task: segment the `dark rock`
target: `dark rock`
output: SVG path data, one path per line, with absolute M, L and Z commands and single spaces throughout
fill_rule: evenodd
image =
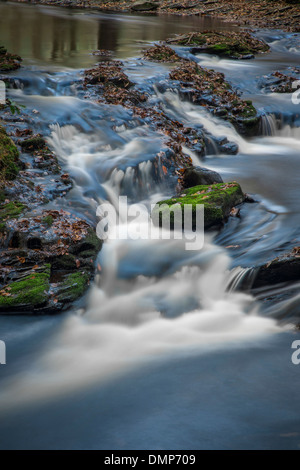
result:
M 270 286 L 282 283 L 295 282 L 300 280 L 300 249 L 298 246 L 290 253 L 281 256 L 276 258 L 264 265 L 258 268 L 255 280 L 252 287 L 254 288 L 258 288 L 266 286 Z
M 209 185 L 217 183 L 224 183 L 220 174 L 212 170 L 206 168 L 200 167 L 191 167 L 184 170 L 182 177 L 182 188 L 189 188 L 200 185 Z
M 42 149 L 44 148 L 46 144 L 44 138 L 40 135 L 36 135 L 21 141 L 19 143 L 24 150 L 27 151 L 32 152 L 36 150 Z

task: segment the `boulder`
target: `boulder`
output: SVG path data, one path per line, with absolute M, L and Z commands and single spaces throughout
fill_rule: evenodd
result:
M 162 224 L 162 220 L 165 211 L 169 210 L 171 206 L 175 211 L 180 209 L 183 215 L 185 204 L 192 205 L 192 225 L 194 229 L 196 225 L 196 207 L 200 204 L 204 206 L 204 229 L 213 229 L 220 228 L 228 218 L 233 207 L 244 202 L 245 197 L 239 184 L 235 182 L 230 183 L 221 183 L 209 185 L 201 185 L 186 189 L 182 193 L 177 196 L 167 200 L 159 201 L 155 206 L 152 212 L 152 218 L 155 223 Z M 171 228 L 174 228 L 174 212 L 171 211 L 170 216 Z
M 267 263 L 259 267 L 252 288 L 259 288 L 283 283 L 292 282 L 296 282 L 300 280 L 300 247 L 295 247 L 293 251 L 278 257 Z
M 185 169 L 182 176 L 181 183 L 183 188 L 189 188 L 200 185 L 211 185 L 217 183 L 223 183 L 223 180 L 220 174 L 212 170 L 203 167 L 195 166 L 197 167 L 192 167 Z
M 31 211 L 23 204 L 14 201 L 0 205 L 0 233 L 1 259 L 0 282 L 0 313 L 53 313 L 60 310 L 67 304 L 74 301 L 84 293 L 94 272 L 94 260 L 102 244 L 92 227 L 86 222 L 63 210 L 35 210 Z

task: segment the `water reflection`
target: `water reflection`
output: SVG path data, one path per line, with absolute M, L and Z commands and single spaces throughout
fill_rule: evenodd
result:
M 207 17 L 191 17 L 187 18 L 163 16 L 155 16 L 104 14 L 97 12 L 85 12 L 77 10 L 36 5 L 26 5 L 0 2 L 0 42 L 12 52 L 20 54 L 27 61 L 31 63 L 50 63 L 62 64 L 68 67 L 85 67 L 95 62 L 95 57 L 88 55 L 92 51 L 98 49 L 113 50 L 118 58 L 123 58 L 139 54 L 143 44 L 164 39 L 169 36 L 184 31 L 196 29 L 230 29 L 235 28 L 218 20 Z

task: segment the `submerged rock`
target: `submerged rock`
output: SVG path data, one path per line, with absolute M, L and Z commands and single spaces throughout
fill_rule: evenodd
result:
M 196 207 L 200 204 L 204 206 L 204 229 L 211 229 L 220 228 L 228 218 L 233 207 L 244 202 L 245 197 L 239 184 L 235 182 L 231 183 L 223 183 L 208 185 L 201 185 L 186 189 L 182 193 L 177 196 L 167 200 L 159 201 L 156 205 L 152 213 L 152 218 L 159 219 L 160 225 L 165 210 L 169 210 L 170 207 L 176 210 L 180 210 L 184 213 L 185 204 L 192 205 L 193 228 L 195 227 Z M 174 224 L 174 212 L 171 211 L 170 217 L 171 225 Z

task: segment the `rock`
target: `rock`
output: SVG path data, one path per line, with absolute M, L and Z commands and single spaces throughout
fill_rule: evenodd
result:
M 197 63 L 190 61 L 183 61 L 181 65 L 170 72 L 169 77 L 173 82 L 172 87 L 178 90 L 183 99 L 185 99 L 203 107 L 209 112 L 214 115 L 222 113 L 221 119 L 229 120 L 239 132 L 248 136 L 255 135 L 258 131 L 261 118 L 253 105 L 251 100 L 243 100 L 232 88 L 230 84 L 226 81 L 223 73 L 213 71 L 202 67 Z M 226 110 L 226 113 L 221 110 Z
M 103 242 L 97 238 L 94 228 L 82 218 L 73 215 L 68 211 L 46 209 L 43 205 L 58 196 L 63 195 L 72 187 L 72 181 L 68 174 L 62 172 L 55 155 L 50 151 L 41 135 L 33 135 L 30 129 L 22 127 L 15 129 L 11 139 L 1 125 L 0 128 L 0 314 L 17 314 L 56 313 L 81 296 L 87 288 L 95 270 L 94 262 Z M 18 170 L 22 165 L 18 149 L 12 139 L 16 141 L 27 152 L 26 159 L 30 171 Z M 28 125 L 24 118 L 23 127 Z M 42 170 L 47 167 L 47 172 Z M 37 172 L 32 168 L 38 168 Z
M 0 179 L 9 180 L 14 179 L 17 175 L 19 171 L 19 153 L 17 148 L 2 126 L 0 126 Z
M 191 51 L 193 54 L 201 52 L 204 53 L 220 55 L 220 56 L 232 59 L 250 59 L 254 58 L 254 54 L 259 53 L 266 52 L 270 50 L 269 46 L 263 41 L 254 37 L 248 32 L 216 31 L 204 31 L 202 32 L 194 32 L 179 35 L 175 38 L 169 39 L 165 42 L 191 47 Z
M 19 311 L 32 313 L 53 312 L 61 310 L 63 306 L 81 296 L 86 289 L 94 271 L 94 260 L 102 244 L 92 227 L 86 222 L 62 210 L 38 210 L 27 212 L 25 206 L 16 202 L 5 203 L 0 209 L 0 216 L 3 221 L 0 227 L 1 236 L 0 243 L 2 247 L 1 262 L 0 313 L 20 312 Z M 27 296 L 22 295 L 22 289 L 30 291 Z
M 293 93 L 298 87 L 293 86 L 294 82 L 300 80 L 300 67 L 288 67 L 283 71 L 279 72 L 279 71 L 274 72 L 261 78 L 259 82 L 260 88 L 264 90 L 265 93 Z
M 238 145 L 236 143 L 232 142 L 228 142 L 220 146 L 220 152 L 227 155 L 235 155 L 238 153 L 239 149 Z
M 21 146 L 23 150 L 27 151 L 32 152 L 36 150 L 39 150 L 44 148 L 46 144 L 44 138 L 40 135 L 34 135 L 36 136 L 31 136 L 31 137 L 21 141 L 19 143 Z
M 63 304 L 73 302 L 81 296 L 82 296 L 86 289 L 89 283 L 89 276 L 84 271 L 69 274 L 65 276 L 58 289 L 57 297 L 59 302 Z
M 270 286 L 282 283 L 291 282 L 295 282 L 300 280 L 300 247 L 296 247 L 292 252 L 288 253 L 276 258 L 264 265 L 258 268 L 255 280 L 254 280 L 252 288 L 260 288 L 266 286 Z
M 212 170 L 206 168 L 200 167 L 192 167 L 184 169 L 183 174 L 181 178 L 181 184 L 183 188 L 189 188 L 200 185 L 209 185 L 217 183 L 224 183 L 220 174 Z
M 20 56 L 9 53 L 3 46 L 0 46 L 0 71 L 5 72 L 15 70 L 19 68 L 21 64 L 20 63 L 22 60 Z
M 98 64 L 94 69 L 89 69 L 85 71 L 85 77 L 84 84 L 87 85 L 103 84 L 104 85 L 113 85 L 118 88 L 122 88 L 126 89 L 130 88 L 133 84 L 129 79 L 127 75 L 123 72 L 122 67 L 122 62 L 118 61 L 108 61 Z
M 161 208 L 162 205 L 171 206 L 177 206 L 181 208 L 183 214 L 185 204 L 193 205 L 193 210 L 192 214 L 193 218 L 193 228 L 195 228 L 195 224 L 196 206 L 200 204 L 204 205 L 204 229 L 211 229 L 220 228 L 228 218 L 233 207 L 244 202 L 244 195 L 239 184 L 235 182 L 231 183 L 222 183 L 210 185 L 201 185 L 186 189 L 178 196 L 172 198 L 167 200 L 159 201 L 154 208 L 152 214 L 153 220 L 159 220 L 159 224 L 161 224 L 161 218 L 166 208 Z M 171 211 L 171 229 L 174 222 L 174 213 Z
M 48 300 L 48 293 L 50 286 L 50 265 L 46 264 L 40 268 L 21 275 L 18 279 L 14 279 L 12 283 L 3 287 L 0 292 L 0 312 L 8 313 L 12 311 L 30 311 L 32 314 L 34 309 L 40 308 L 46 305 Z
M 134 3 L 131 7 L 131 10 L 136 11 L 153 11 L 158 9 L 159 5 L 159 3 L 157 2 L 143 1 L 142 2 L 138 2 Z
M 181 59 L 172 48 L 162 45 L 156 45 L 144 51 L 144 55 L 143 58 L 149 60 L 153 61 L 166 63 L 167 62 L 177 62 L 181 60 Z

